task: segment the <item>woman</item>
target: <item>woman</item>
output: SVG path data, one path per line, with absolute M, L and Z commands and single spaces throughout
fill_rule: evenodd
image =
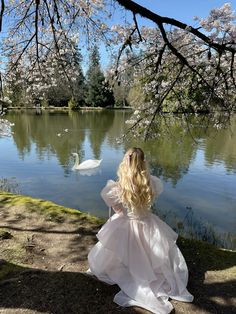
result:
M 110 284 L 117 284 L 121 290 L 114 298 L 114 302 L 123 307 L 134 306 L 139 306 L 157 314 L 163 314 L 170 313 L 173 307 L 168 298 L 191 303 L 193 297 L 186 289 L 188 278 L 188 270 L 184 258 L 176 244 L 177 234 L 164 222 L 150 211 L 151 206 L 154 200 L 162 191 L 163 187 L 159 178 L 150 175 L 148 170 L 143 151 L 139 148 L 131 148 L 126 153 L 118 169 L 118 182 L 109 180 L 101 194 L 106 204 L 116 212 L 106 223 L 97 234 L 98 242 L 89 253 L 88 258 L 90 268 L 88 272 L 93 274 L 100 280 Z

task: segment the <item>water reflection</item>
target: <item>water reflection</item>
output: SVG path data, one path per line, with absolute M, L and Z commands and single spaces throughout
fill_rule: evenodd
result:
M 200 217 L 200 218 L 196 216 L 192 208 L 187 206 L 185 209 L 185 217 L 181 218 L 174 212 L 170 210 L 166 211 L 154 205 L 153 210 L 160 218 L 166 222 L 180 235 L 187 238 L 200 240 L 209 242 L 217 246 L 234 250 L 236 247 L 236 235 L 232 232 L 224 231 L 220 230 L 213 224 Z
M 70 156 L 72 152 L 78 152 L 83 159 L 85 152 L 83 148 L 85 140 L 86 133 L 89 132 L 89 141 L 94 155 L 96 159 L 100 158 L 102 144 L 110 127 L 112 126 L 114 117 L 114 111 L 106 112 L 98 116 L 98 112 L 83 112 L 80 114 L 73 112 L 69 112 L 69 114 L 51 113 L 46 113 L 40 116 L 34 114 L 33 112 L 30 114 L 17 113 L 9 116 L 8 119 L 15 122 L 13 138 L 19 154 L 19 158 L 24 159 L 25 155 L 29 154 L 33 145 L 36 144 L 36 153 L 39 160 L 43 160 L 45 158 L 50 158 L 51 155 L 55 155 L 61 165 L 65 168 L 69 165 L 71 157 Z
M 170 180 L 174 187 L 180 179 L 188 172 L 191 161 L 195 158 L 197 147 L 193 142 L 191 138 L 186 136 L 182 140 L 177 142 L 176 138 L 167 138 L 163 137 L 157 140 L 141 143 L 133 142 L 132 146 L 139 144 L 145 152 L 147 152 L 146 156 L 153 174 L 163 177 L 165 181 Z M 126 144 L 126 149 L 130 146 Z
M 7 117 L 10 122 L 15 123 L 13 138 L 8 140 L 0 139 L 0 159 L 1 175 L 5 178 L 15 177 L 20 184 L 22 193 L 48 199 L 67 206 L 81 209 L 99 216 L 107 217 L 107 210 L 100 196 L 100 191 L 107 179 L 115 179 L 117 167 L 125 151 L 132 146 L 141 146 L 146 153 L 146 157 L 150 165 L 151 172 L 161 177 L 164 182 L 165 191 L 158 201 L 159 214 L 174 228 L 185 234 L 199 238 L 201 233 L 202 238 L 220 245 L 227 245 L 222 243 L 232 243 L 236 228 L 236 197 L 235 193 L 236 177 L 236 117 L 232 118 L 231 124 L 228 128 L 216 131 L 211 125 L 207 124 L 207 132 L 201 118 L 191 118 L 191 135 L 186 131 L 186 127 L 181 119 L 177 117 L 166 118 L 160 126 L 160 135 L 158 139 L 147 142 L 136 141 L 132 139 L 122 144 L 117 143 L 117 138 L 121 136 L 130 112 L 122 111 L 80 112 L 59 113 L 47 112 L 37 115 L 33 112 L 21 113 L 11 113 Z M 72 171 L 73 159 L 70 155 L 74 152 L 80 153 L 81 161 L 88 158 L 97 159 L 104 159 L 101 167 L 84 172 Z M 186 208 L 191 208 L 192 214 L 187 214 L 192 220 L 186 218 Z M 229 238 L 223 241 L 214 241 L 217 237 Z
M 86 176 L 93 176 L 99 174 L 97 173 L 101 173 L 101 171 L 100 167 L 97 167 L 97 168 L 82 170 L 75 170 L 73 171 L 77 171 L 79 175 Z
M 205 142 L 205 161 L 207 166 L 211 166 L 215 163 L 223 163 L 225 168 L 229 172 L 236 172 L 236 144 L 235 146 L 236 140 L 236 118 L 231 120 L 231 125 L 227 129 L 223 129 L 218 132 L 211 130 L 208 137 Z
M 19 184 L 16 180 L 16 178 L 12 177 L 14 178 L 0 178 L 0 190 L 4 190 L 2 191 L 18 194 L 20 193 L 20 189 Z

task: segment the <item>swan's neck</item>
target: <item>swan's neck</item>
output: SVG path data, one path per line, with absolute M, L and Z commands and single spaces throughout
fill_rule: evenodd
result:
M 77 165 L 79 165 L 79 158 L 78 154 L 76 154 L 76 158 L 75 163 Z

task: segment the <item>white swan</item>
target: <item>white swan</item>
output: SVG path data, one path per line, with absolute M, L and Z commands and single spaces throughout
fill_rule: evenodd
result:
M 85 161 L 80 164 L 79 161 L 79 155 L 76 153 L 72 153 L 72 154 L 75 158 L 75 163 L 73 167 L 71 168 L 74 170 L 82 170 L 91 169 L 99 167 L 102 161 L 102 159 L 100 160 L 94 160 L 90 159 Z

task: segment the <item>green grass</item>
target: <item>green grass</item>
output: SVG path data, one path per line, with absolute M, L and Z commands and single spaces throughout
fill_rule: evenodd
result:
M 185 239 L 180 236 L 177 243 L 183 254 L 188 263 L 189 264 L 196 265 L 196 267 L 202 268 L 213 271 L 230 269 L 230 272 L 236 276 L 236 252 L 234 251 L 219 248 L 213 245 L 203 241 L 196 240 L 190 239 Z
M 0 191 L 0 205 L 9 207 L 16 206 L 24 206 L 28 212 L 36 212 L 42 214 L 49 220 L 53 220 L 59 222 L 64 222 L 64 217 L 69 215 L 87 222 L 93 224 L 100 224 L 104 222 L 104 219 L 99 218 L 86 213 L 82 213 L 82 212 L 78 210 L 65 207 L 58 205 L 50 201 L 28 197 L 29 196 L 19 195 L 13 194 L 8 192 Z

